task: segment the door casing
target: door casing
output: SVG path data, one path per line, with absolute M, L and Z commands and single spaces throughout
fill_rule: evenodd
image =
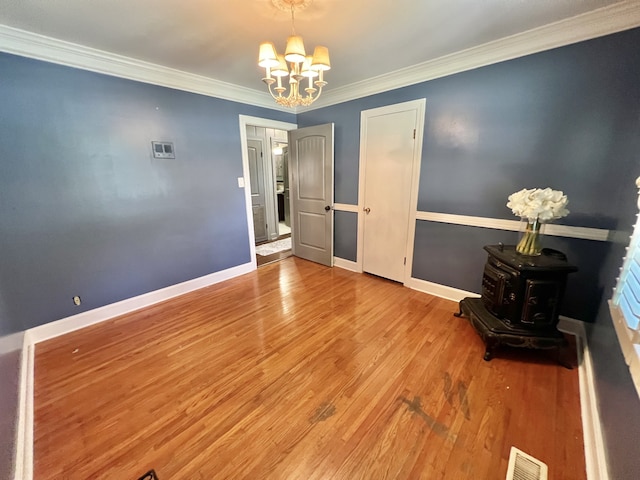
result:
M 240 136 L 241 144 L 242 166 L 242 177 L 238 177 L 238 187 L 244 189 L 249 243 L 250 247 L 250 262 L 252 266 L 252 270 L 257 268 L 254 237 L 255 236 L 253 222 L 253 213 L 250 188 L 250 180 L 247 135 L 247 126 L 251 125 L 255 126 L 289 131 L 297 128 L 297 124 L 290 123 L 244 115 L 239 115 Z

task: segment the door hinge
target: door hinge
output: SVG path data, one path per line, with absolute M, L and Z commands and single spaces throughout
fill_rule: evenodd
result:
M 404 264 L 406 267 L 406 257 L 404 257 Z
M 416 129 L 414 129 L 413 132 L 413 139 L 417 138 L 416 137 Z

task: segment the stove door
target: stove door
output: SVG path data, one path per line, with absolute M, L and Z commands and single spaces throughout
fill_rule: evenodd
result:
M 556 280 L 537 280 L 527 279 L 526 286 L 525 299 L 522 312 L 521 323 L 539 326 L 548 326 L 557 322 L 557 317 L 556 310 L 559 302 L 560 294 L 560 283 Z

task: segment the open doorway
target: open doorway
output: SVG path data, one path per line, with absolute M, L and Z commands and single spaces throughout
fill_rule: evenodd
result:
M 275 175 L 277 204 L 276 208 L 278 236 L 291 235 L 291 217 L 290 194 L 288 171 L 288 143 L 278 140 L 272 140 L 272 152 Z
M 241 116 L 240 123 L 245 175 L 245 191 L 247 196 L 250 239 L 253 260 L 258 267 L 291 256 L 291 222 L 288 177 L 288 138 L 287 131 L 296 128 L 295 124 L 290 124 L 251 117 Z
M 247 130 L 248 151 L 250 164 L 252 205 L 255 237 L 254 241 L 256 249 L 256 262 L 258 267 L 292 256 L 290 206 L 288 170 L 287 131 L 248 125 Z M 265 145 L 258 156 L 255 149 L 256 144 Z

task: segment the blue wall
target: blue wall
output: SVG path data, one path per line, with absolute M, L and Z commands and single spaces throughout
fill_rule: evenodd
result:
M 295 122 L 294 115 L 102 75 L 0 53 L 0 231 L 0 343 L 13 342 L 12 333 L 251 261 L 244 193 L 236 184 L 242 172 L 238 114 Z M 9 478 L 15 432 L 21 335 L 16 347 L 0 352 L 0 479 Z M 174 141 L 176 160 L 151 159 L 152 140 Z M 74 307 L 72 296 L 81 295 L 83 305 Z
M 298 115 L 299 127 L 335 121 L 336 202 L 357 204 L 360 111 L 420 98 L 427 99 L 418 210 L 504 219 L 515 219 L 505 205 L 508 195 L 523 188 L 550 187 L 563 190 L 569 197 L 571 214 L 556 223 L 613 230 L 618 238 L 625 238 L 634 222 L 636 195 L 634 180 L 640 173 L 640 54 L 640 29 L 635 29 L 313 111 Z M 593 354 L 597 386 L 610 465 L 614 479 L 640 479 L 640 459 L 637 454 L 637 440 L 640 436 L 640 412 L 638 398 L 620 352 L 606 306 L 624 252 L 619 244 L 549 236 L 544 239 L 545 246 L 564 251 L 580 271 L 570 276 L 562 314 L 592 322 L 589 343 Z M 416 228 L 413 277 L 479 293 L 482 267 L 487 257 L 481 246 L 497 242 L 516 243 L 516 233 L 418 220 Z M 349 260 L 355 260 L 357 245 L 357 216 L 336 224 L 336 243 Z
M 1 54 L 0 125 L 0 336 L 248 262 L 249 248 L 244 197 L 235 180 L 242 175 L 238 114 L 243 114 L 296 122 L 292 115 Z M 640 30 L 636 29 L 298 115 L 299 126 L 335 122 L 335 202 L 357 204 L 360 111 L 423 97 L 427 100 L 418 210 L 513 219 L 505 204 L 507 195 L 524 187 L 552 186 L 569 194 L 571 214 L 559 224 L 627 230 L 633 222 L 640 128 L 639 61 Z M 545 245 L 565 251 L 581 271 L 571 277 L 564 313 L 585 320 L 598 319 L 590 334 L 611 467 L 621 479 L 640 476 L 639 461 L 629 457 L 629 438 L 637 438 L 640 412 L 604 306 L 621 259 L 621 248 L 613 243 L 546 237 Z M 465 290 L 478 290 L 485 243 L 515 242 L 514 233 L 420 221 L 416 229 L 414 276 Z M 355 261 L 357 214 L 338 212 L 336 216 L 336 254 Z M 177 156 L 176 160 L 153 160 L 150 154 L 151 140 L 173 141 Z M 2 400 L 0 425 L 13 425 L 13 389 Z M 17 357 L 10 353 L 0 364 L 1 378 L 15 378 Z M 73 307 L 71 296 L 82 296 L 82 307 Z
M 633 204 L 634 190 L 618 187 L 639 174 L 637 154 L 640 149 L 640 127 L 638 83 L 640 76 L 640 62 L 636 47 L 640 42 L 640 29 L 625 32 L 501 63 L 305 113 L 298 116 L 299 127 L 334 121 L 336 130 L 335 151 L 336 174 L 335 197 L 338 203 L 357 203 L 360 111 L 419 98 L 427 100 L 418 205 L 418 210 L 514 220 L 514 216 L 505 205 L 508 195 L 523 188 L 550 186 L 564 191 L 569 197 L 571 214 L 557 223 L 577 226 L 612 229 L 628 229 L 628 223 L 620 222 L 618 204 Z M 480 291 L 480 267 L 485 261 L 484 243 L 516 243 L 514 233 L 418 221 L 416 229 L 413 276 L 465 290 Z M 597 275 L 611 246 L 604 242 L 546 237 L 545 246 L 564 250 L 581 271 L 571 276 L 563 314 L 588 321 L 594 321 L 604 289 Z M 351 261 L 355 260 L 357 241 L 357 216 L 336 225 L 336 241 Z
M 14 330 L 24 329 L 249 262 L 250 255 L 244 191 L 236 186 L 242 170 L 238 114 L 244 114 L 295 122 L 293 115 L 8 55 L 0 55 L 2 117 L 0 117 L 0 252 L 0 289 L 4 299 L 2 316 L 10 321 Z M 152 159 L 150 143 L 154 140 L 175 142 L 176 159 Z M 74 295 L 81 295 L 82 305 L 76 308 L 71 300 Z

